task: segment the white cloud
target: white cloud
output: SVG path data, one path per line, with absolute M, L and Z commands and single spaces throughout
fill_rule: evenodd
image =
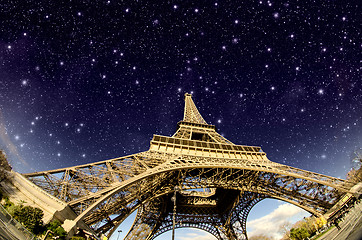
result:
M 286 222 L 291 218 L 299 214 L 304 212 L 304 210 L 300 208 L 290 204 L 283 204 L 269 214 L 258 219 L 253 220 L 247 222 L 247 228 L 249 229 L 248 234 L 249 237 L 256 235 L 263 234 L 274 238 L 275 239 L 279 239 L 283 236 L 279 233 L 278 233 L 280 226 Z
M 217 239 L 210 234 L 205 232 L 205 231 L 197 229 L 190 229 L 190 232 L 188 233 L 183 233 L 183 236 L 177 236 L 177 240 L 214 240 Z

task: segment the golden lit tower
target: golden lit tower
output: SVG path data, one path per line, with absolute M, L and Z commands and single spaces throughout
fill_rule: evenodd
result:
M 128 156 L 72 167 L 28 174 L 23 175 L 63 204 L 64 209 L 57 209 L 55 216 L 64 222 L 63 226 L 72 236 L 78 227 L 110 236 L 117 228 L 133 211 L 138 210 L 134 223 L 127 235 L 126 239 L 151 239 L 173 228 L 174 201 L 176 203 L 175 214 L 175 228 L 191 227 L 202 229 L 212 234 L 218 239 L 247 239 L 246 220 L 251 208 L 262 199 L 271 198 L 278 199 L 295 205 L 317 216 L 324 214 L 340 197 L 342 193 L 350 191 L 353 183 L 343 180 L 295 168 L 270 161 L 260 147 L 254 146 L 236 145 L 217 133 L 215 126 L 206 123 L 197 109 L 190 94 L 185 94 L 184 119 L 178 123 L 178 129 L 172 137 L 155 135 L 151 141 L 149 150 Z

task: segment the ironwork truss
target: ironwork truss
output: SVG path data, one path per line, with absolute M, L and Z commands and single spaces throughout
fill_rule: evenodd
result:
M 317 216 L 321 216 L 340 198 L 341 194 L 350 190 L 354 183 L 324 175 L 307 171 L 270 161 L 260 147 L 236 145 L 217 133 L 215 126 L 207 124 L 198 111 L 189 94 L 185 94 L 185 103 L 184 120 L 178 123 L 178 129 L 172 137 L 154 135 L 148 151 L 109 160 L 66 168 L 26 174 L 27 178 L 47 192 L 68 204 L 77 215 L 75 222 L 82 221 L 99 233 L 111 235 L 120 224 L 134 211 L 138 209 L 137 217 L 126 239 L 152 239 L 172 228 L 172 212 L 173 204 L 171 200 L 175 186 L 178 186 L 177 200 L 176 228 L 191 227 L 202 229 L 212 234 L 218 239 L 247 239 L 246 220 L 251 208 L 259 201 L 266 198 L 275 198 L 296 205 Z

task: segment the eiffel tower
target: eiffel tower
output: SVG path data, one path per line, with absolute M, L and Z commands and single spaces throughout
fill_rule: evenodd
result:
M 266 198 L 278 199 L 295 205 L 317 216 L 321 216 L 337 202 L 343 193 L 349 192 L 354 184 L 340 179 L 296 168 L 270 161 L 260 147 L 234 144 L 219 134 L 214 125 L 207 124 L 197 109 L 190 94 L 185 94 L 184 119 L 177 124 L 177 131 L 172 137 L 155 135 L 151 141 L 149 150 L 131 155 L 88 164 L 60 169 L 24 174 L 26 178 L 62 203 L 66 207 L 57 211 L 57 216 L 64 222 L 63 227 L 72 235 L 77 227 L 90 230 L 98 234 L 102 233 L 111 236 L 120 224 L 133 212 L 137 210 L 137 214 L 133 224 L 125 239 L 153 239 L 165 232 L 177 228 L 191 227 L 206 230 L 219 240 L 232 239 L 247 239 L 246 222 L 249 212 L 255 204 Z

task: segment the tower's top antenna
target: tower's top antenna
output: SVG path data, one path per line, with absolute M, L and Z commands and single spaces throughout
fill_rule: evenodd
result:
M 197 109 L 192 99 L 192 95 L 188 93 L 186 93 L 185 96 L 185 103 L 184 116 L 183 121 L 192 123 L 207 124 Z

